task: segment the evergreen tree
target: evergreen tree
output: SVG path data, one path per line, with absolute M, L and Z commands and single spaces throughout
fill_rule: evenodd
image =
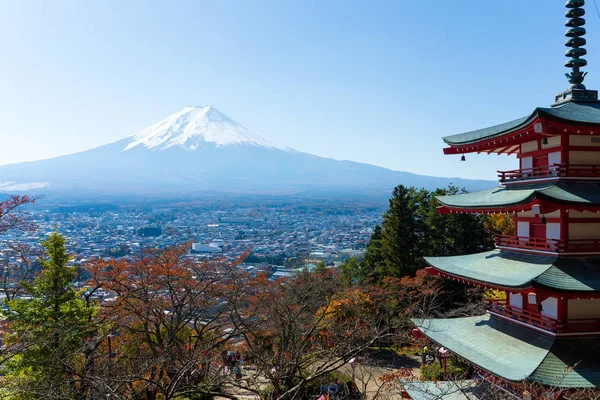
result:
M 67 265 L 70 260 L 65 248 L 65 240 L 63 236 L 54 231 L 42 244 L 46 252 L 47 258 L 38 260 L 42 268 L 39 275 L 29 284 L 23 284 L 26 296 L 7 301 L 4 316 L 9 321 L 3 340 L 11 357 L 4 367 L 5 376 L 0 384 L 10 391 L 12 398 L 37 398 L 30 393 L 42 393 L 59 398 L 86 398 L 89 390 L 84 381 L 83 373 L 78 374 L 76 370 L 89 367 L 89 349 L 85 348 L 88 338 L 94 333 L 91 329 L 91 321 L 97 310 L 83 298 L 81 293 L 73 288 L 72 283 L 75 276 L 75 268 Z
M 325 262 L 321 260 L 320 260 L 316 262 L 316 263 L 314 271 L 317 273 L 323 273 L 327 271 L 327 266 Z
M 361 269 L 361 265 L 359 261 L 358 261 L 356 257 L 350 257 L 345 261 L 338 266 L 338 269 L 340 273 L 345 282 L 350 285 L 356 282 L 360 279 Z
M 363 258 L 360 263 L 359 269 L 354 277 L 363 282 L 369 280 L 379 280 L 378 273 L 381 269 L 384 261 L 383 255 L 381 251 L 382 241 L 382 229 L 380 225 L 376 225 L 374 231 L 367 245 L 366 251 Z
M 393 191 L 388 211 L 384 214 L 382 223 L 383 227 L 381 252 L 384 260 L 379 271 L 379 276 L 412 276 L 416 270 L 424 267 L 423 257 L 425 244 L 427 240 L 427 226 L 422 214 L 419 209 L 427 199 L 429 193 L 425 189 L 419 190 L 398 185 Z

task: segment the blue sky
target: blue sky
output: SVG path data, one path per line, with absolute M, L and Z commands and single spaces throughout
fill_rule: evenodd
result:
M 515 157 L 468 155 L 465 164 L 456 156 L 443 156 L 441 136 L 473 130 L 530 114 L 536 106 L 549 106 L 554 96 L 569 86 L 564 76 L 564 0 L 517 0 L 341 1 L 327 0 L 261 1 L 74 1 L 3 1 L 0 24 L 0 164 L 51 157 L 95 147 L 125 137 L 189 105 L 212 105 L 255 133 L 281 145 L 327 157 L 357 161 L 428 175 L 495 179 L 497 169 L 514 169 L 517 165 Z M 585 84 L 592 90 L 600 87 L 600 22 L 591 0 L 586 4 L 589 74 Z

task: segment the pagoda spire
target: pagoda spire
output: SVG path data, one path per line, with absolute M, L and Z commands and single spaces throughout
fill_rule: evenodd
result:
M 586 11 L 582 8 L 585 4 L 585 0 L 566 0 L 566 6 L 567 10 L 565 14 L 567 19 L 565 24 L 567 28 L 565 35 L 567 38 L 565 44 L 569 49 L 565 52 L 565 56 L 569 59 L 564 63 L 566 67 L 571 69 L 571 72 L 565 74 L 570 84 L 567 90 L 555 96 L 555 102 L 552 107 L 558 106 L 566 102 L 598 102 L 598 91 L 594 90 L 587 90 L 583 83 L 585 77 L 587 73 L 580 70 L 587 65 L 587 60 L 580 58 L 587 54 L 587 50 L 582 46 L 586 46 L 586 40 L 583 36 L 587 33 L 584 27 L 586 21 L 583 17 Z
M 567 38 L 565 45 L 570 48 L 566 51 L 565 56 L 569 58 L 565 63 L 565 66 L 572 69 L 571 73 L 565 74 L 570 83 L 569 90 L 575 89 L 586 90 L 583 82 L 587 72 L 580 71 L 580 68 L 587 65 L 587 61 L 581 57 L 587 54 L 586 48 L 581 47 L 586 44 L 586 39 L 582 37 L 587 33 L 584 27 L 586 20 L 581 17 L 585 15 L 585 11 L 582 7 L 585 5 L 585 0 L 567 0 L 566 4 L 567 10 L 565 16 L 568 18 L 565 24 L 568 28 L 565 33 Z

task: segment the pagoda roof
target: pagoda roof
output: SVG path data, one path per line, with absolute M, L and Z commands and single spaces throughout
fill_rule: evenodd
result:
M 600 258 L 596 257 L 592 258 L 557 258 L 551 267 L 538 276 L 533 281 L 535 286 L 540 286 L 567 292 L 581 292 L 600 291 Z M 540 258 L 545 258 L 541 255 Z
M 432 267 L 447 274 L 468 280 L 497 287 L 521 289 L 535 286 L 567 292 L 593 292 L 600 291 L 600 258 L 578 258 L 537 255 L 503 250 L 494 250 L 485 252 L 458 256 L 434 257 L 425 257 L 425 261 Z
M 416 326 L 427 336 L 453 353 L 490 372 L 508 381 L 518 382 L 527 379 L 538 381 L 546 385 L 551 385 L 563 388 L 579 388 L 600 387 L 600 342 L 597 338 L 565 338 L 557 339 L 551 336 L 540 334 L 533 330 L 485 315 L 465 318 L 413 320 Z M 566 367 L 575 367 L 568 371 Z
M 442 139 L 449 145 L 462 145 L 469 144 L 502 136 L 527 126 L 539 117 L 544 117 L 555 120 L 586 125 L 600 124 L 600 102 L 575 102 L 569 101 L 553 107 L 544 108 L 540 107 L 536 108 L 531 115 L 517 119 L 501 124 L 460 134 L 448 136 Z
M 400 383 L 403 388 L 409 395 L 412 400 L 471 400 L 480 398 L 478 388 L 473 380 L 463 380 L 459 381 L 401 381 Z
M 510 381 L 518 382 L 528 378 L 538 367 L 546 357 L 554 341 L 553 337 L 485 315 L 475 317 L 444 319 L 413 320 L 416 326 L 427 336 L 453 353 L 494 374 Z
M 486 252 L 467 255 L 439 257 L 425 257 L 425 261 L 434 268 L 454 276 L 464 278 L 468 280 L 490 284 L 495 286 L 511 288 L 523 288 L 532 286 L 532 281 L 552 267 L 555 258 L 551 257 L 537 256 L 531 254 L 495 250 Z
M 531 375 L 529 379 L 540 381 L 547 385 L 571 388 L 600 387 L 600 340 L 597 337 L 593 338 L 580 338 L 556 339 L 552 347 L 542 362 Z M 575 369 L 563 375 L 563 373 L 569 366 Z
M 600 205 L 600 183 L 586 182 L 561 181 L 549 183 L 528 185 L 527 184 L 502 186 L 486 190 L 462 194 L 442 196 L 437 196 L 438 201 L 444 206 L 454 209 L 467 209 L 475 211 L 479 209 L 496 209 L 501 210 L 530 204 L 535 200 L 549 201 L 553 203 L 570 204 L 577 206 L 595 206 Z

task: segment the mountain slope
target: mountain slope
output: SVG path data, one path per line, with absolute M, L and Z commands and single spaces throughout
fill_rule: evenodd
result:
M 181 196 L 206 192 L 290 194 L 309 191 L 354 191 L 364 193 L 388 193 L 398 184 L 412 185 L 429 189 L 448 186 L 449 182 L 473 190 L 492 187 L 494 182 L 427 177 L 349 161 L 338 161 L 288 149 L 272 143 L 252 133 L 212 107 L 187 107 L 162 121 L 121 140 L 83 152 L 45 160 L 0 166 L 0 191 L 14 191 L 29 188 L 37 192 L 88 193 L 116 195 L 166 195 Z

